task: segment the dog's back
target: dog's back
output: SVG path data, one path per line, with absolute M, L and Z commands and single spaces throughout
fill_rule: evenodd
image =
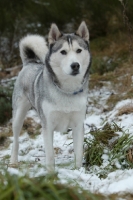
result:
M 35 102 L 34 97 L 34 87 L 35 81 L 38 76 L 38 75 L 42 73 L 44 67 L 45 57 L 48 51 L 48 47 L 47 46 L 44 38 L 38 35 L 28 35 L 22 39 L 21 40 L 19 45 L 20 51 L 20 55 L 23 63 L 23 67 L 21 71 L 20 72 L 15 84 L 13 95 L 13 110 L 16 110 L 17 105 L 19 104 L 19 100 L 23 98 L 25 96 L 24 95 L 28 98 L 30 103 L 31 103 L 31 107 L 35 107 L 34 102 Z

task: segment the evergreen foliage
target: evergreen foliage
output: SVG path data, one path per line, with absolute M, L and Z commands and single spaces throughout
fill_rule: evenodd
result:
M 12 102 L 11 104 L 12 100 L 12 91 L 11 87 L 6 87 L 0 86 L 0 124 L 2 124 L 6 122 L 11 118 L 12 114 Z

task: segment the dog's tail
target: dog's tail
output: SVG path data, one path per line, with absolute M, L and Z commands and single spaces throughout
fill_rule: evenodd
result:
M 20 51 L 20 55 L 23 63 L 25 65 L 30 62 L 39 62 L 44 63 L 45 59 L 45 57 L 48 51 L 48 47 L 47 47 L 45 39 L 43 37 L 39 35 L 27 35 L 26 37 L 22 38 L 19 44 Z

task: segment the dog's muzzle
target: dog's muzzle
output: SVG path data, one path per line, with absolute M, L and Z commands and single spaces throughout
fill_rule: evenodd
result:
M 72 71 L 71 75 L 75 76 L 75 75 L 79 74 L 79 70 L 80 66 L 78 62 L 75 62 L 71 64 L 71 67 Z

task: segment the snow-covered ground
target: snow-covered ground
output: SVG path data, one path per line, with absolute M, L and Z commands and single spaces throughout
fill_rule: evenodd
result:
M 104 173 L 104 167 L 106 167 L 108 160 L 104 154 L 103 157 L 103 163 L 101 167 L 95 166 L 91 166 L 89 170 L 86 170 L 83 166 L 80 170 L 74 169 L 74 157 L 72 139 L 72 135 L 71 131 L 67 134 L 62 134 L 55 132 L 54 137 L 55 160 L 56 166 L 56 171 L 58 172 L 58 176 L 62 183 L 66 183 L 77 184 L 86 189 L 92 192 L 99 192 L 104 194 L 121 193 L 119 192 L 133 193 L 133 169 L 122 169 L 120 165 L 115 171 L 108 173 L 107 178 L 100 178 L 98 172 L 102 170 Z M 104 123 L 108 121 L 109 123 L 114 122 L 121 126 L 126 131 L 133 135 L 133 113 L 128 114 L 124 114 L 120 116 L 116 116 L 120 108 L 126 105 L 133 105 L 133 100 L 129 99 L 120 101 L 114 108 L 112 111 L 106 112 L 102 112 L 106 107 L 106 101 L 111 94 L 107 87 L 102 87 L 104 88 L 92 90 L 89 92 L 88 103 L 87 115 L 84 123 L 85 129 L 85 138 L 90 130 L 91 124 L 98 128 L 102 127 Z M 19 151 L 19 161 L 21 161 L 18 168 L 7 167 L 10 173 L 16 173 L 22 175 L 28 172 L 32 176 L 38 176 L 46 174 L 45 165 L 45 155 L 44 146 L 43 142 L 42 135 L 38 135 L 34 138 L 31 137 L 25 132 L 19 139 L 20 146 Z M 11 154 L 12 140 L 14 138 L 10 137 L 11 142 L 8 148 L 0 151 L 0 158 L 3 163 L 3 157 Z M 31 117 L 38 123 L 40 122 L 35 112 L 32 109 L 27 115 L 27 117 Z M 9 160 L 8 159 L 6 161 L 8 165 Z

